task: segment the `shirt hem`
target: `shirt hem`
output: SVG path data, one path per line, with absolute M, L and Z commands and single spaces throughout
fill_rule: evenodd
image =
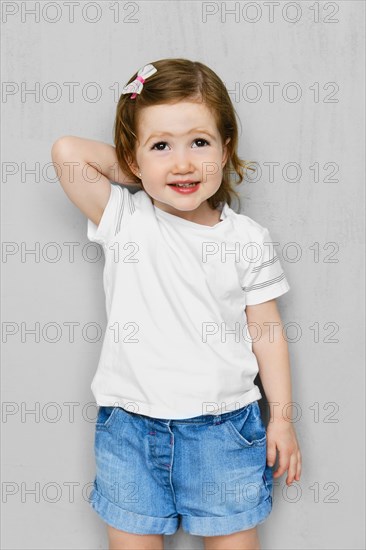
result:
M 262 395 L 258 387 L 255 384 L 253 388 L 241 394 L 229 403 L 222 402 L 220 406 L 212 407 L 218 403 L 210 400 L 205 402 L 206 407 L 204 411 L 202 405 L 190 411 L 180 412 L 176 410 L 167 410 L 157 407 L 141 404 L 136 401 L 133 403 L 138 405 L 138 409 L 131 409 L 131 400 L 125 403 L 125 400 L 116 398 L 106 399 L 96 399 L 98 406 L 114 407 L 118 406 L 131 412 L 154 418 L 161 419 L 182 420 L 205 415 L 220 415 L 237 410 L 249 404 L 262 398 Z
M 246 298 L 246 305 L 250 306 L 251 305 L 257 305 L 273 299 L 278 297 L 288 292 L 291 288 L 287 281 L 285 281 L 278 285 L 277 285 L 275 289 L 271 289 L 266 292 L 261 293 L 251 299 Z

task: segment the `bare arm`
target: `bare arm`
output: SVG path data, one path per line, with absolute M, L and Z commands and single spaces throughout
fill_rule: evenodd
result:
M 106 143 L 74 136 L 63 136 L 53 144 L 51 154 L 57 176 L 65 192 L 71 201 L 93 222 L 98 226 L 110 195 L 110 180 L 122 184 L 132 184 L 119 167 L 114 147 Z
M 271 406 L 271 419 L 283 419 L 283 415 L 290 415 L 290 410 L 286 409 L 286 405 L 292 401 L 291 390 L 291 379 L 289 355 L 287 343 L 283 336 L 283 327 L 282 323 L 275 299 L 253 306 L 247 306 L 246 311 L 248 323 L 252 323 L 256 326 L 258 330 L 248 327 L 253 340 L 253 351 L 258 361 L 260 376 L 268 401 Z
M 260 304 L 246 307 L 249 332 L 253 341 L 253 352 L 256 356 L 258 363 L 260 376 L 270 407 L 270 420 L 267 431 L 267 459 L 270 466 L 274 465 L 276 458 L 276 448 L 279 452 L 280 460 L 279 469 L 272 475 L 276 478 L 280 476 L 288 469 L 288 474 L 286 482 L 289 486 L 294 479 L 299 480 L 301 473 L 301 453 L 292 421 L 291 403 L 292 399 L 291 392 L 291 379 L 289 355 L 287 343 L 283 335 L 283 327 L 275 299 Z M 254 326 L 249 327 L 252 322 Z

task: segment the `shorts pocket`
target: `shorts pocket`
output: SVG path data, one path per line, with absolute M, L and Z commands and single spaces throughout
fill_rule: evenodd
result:
M 263 474 L 263 479 L 266 487 L 270 496 L 273 497 L 273 467 L 268 466 L 266 462 L 266 465 L 265 470 Z
M 117 416 L 118 407 L 108 406 L 100 406 L 98 412 L 95 426 L 97 430 L 98 429 L 106 429 L 111 427 L 113 423 Z
M 261 418 L 259 406 L 257 400 L 244 408 L 243 412 L 232 417 L 225 422 L 228 432 L 233 440 L 244 447 L 261 447 L 266 445 L 267 437 L 265 427 Z

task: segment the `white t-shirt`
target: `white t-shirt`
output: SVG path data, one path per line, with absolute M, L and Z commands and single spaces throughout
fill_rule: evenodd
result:
M 111 184 L 111 194 L 98 227 L 88 218 L 87 236 L 89 240 L 102 245 L 105 257 L 103 280 L 106 299 L 107 324 L 98 366 L 90 388 L 98 405 L 122 407 L 136 413 L 163 419 L 180 419 L 209 414 L 222 414 L 239 408 L 262 397 L 259 388 L 253 382 L 259 370 L 247 324 L 245 305 L 259 304 L 286 293 L 290 288 L 267 230 L 245 214 L 238 214 L 225 203 L 221 212 L 221 221 L 211 227 L 189 221 L 159 209 L 143 189 L 133 193 L 125 186 Z

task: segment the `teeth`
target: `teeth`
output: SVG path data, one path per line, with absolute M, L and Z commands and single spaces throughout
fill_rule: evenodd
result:
M 195 183 L 190 183 L 192 184 L 175 184 L 176 186 L 181 187 L 192 187 L 196 185 Z

